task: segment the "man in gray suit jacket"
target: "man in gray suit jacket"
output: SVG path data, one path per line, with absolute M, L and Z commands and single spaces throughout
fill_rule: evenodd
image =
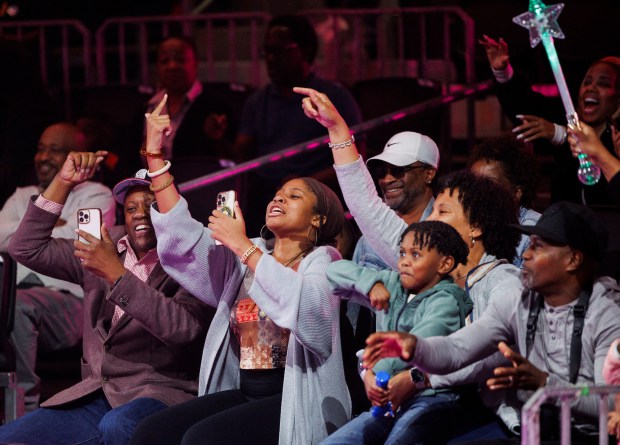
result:
M 127 443 L 137 423 L 143 418 L 165 407 L 189 400 L 196 395 L 201 350 L 213 312 L 165 273 L 160 264 L 156 249 L 157 242 L 150 216 L 150 206 L 155 200 L 146 170 L 139 171 L 135 177 L 120 182 L 113 190 L 116 201 L 124 205 L 125 225 L 108 229 L 104 223 L 101 227 L 101 240 L 81 230 L 77 233 L 88 242 L 50 237 L 51 233 L 69 193 L 74 187 L 88 179 L 107 153 L 72 152 L 48 188 L 41 195 L 32 198 L 26 213 L 9 246 L 9 251 L 15 259 L 40 273 L 78 284 L 84 289 L 84 332 L 81 382 L 57 394 L 42 404 L 42 408 L 0 428 L 0 443 Z

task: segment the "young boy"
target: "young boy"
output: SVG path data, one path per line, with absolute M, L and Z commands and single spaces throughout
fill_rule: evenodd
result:
M 424 337 L 448 335 L 464 326 L 466 317 L 473 307 L 473 303 L 464 291 L 454 283 L 448 274 L 460 263 L 465 264 L 468 254 L 468 247 L 455 229 L 445 223 L 437 221 L 425 221 L 410 225 L 405 231 L 401 238 L 398 272 L 387 270 L 378 271 L 360 266 L 350 261 L 338 261 L 328 266 L 328 278 L 336 293 L 344 298 L 353 300 L 363 305 L 386 311 L 387 330 L 403 331 Z M 401 359 L 385 359 L 378 362 L 372 370 L 361 371 L 367 395 L 373 406 L 383 406 L 391 402 L 395 417 L 383 416 L 375 417 L 369 412 L 362 413 L 326 439 L 321 444 L 341 444 L 401 443 L 439 443 L 446 417 L 434 415 L 432 411 L 439 410 L 446 414 L 458 401 L 458 394 L 448 390 L 436 391 L 429 387 L 426 375 L 416 368 L 411 368 Z M 378 371 L 387 371 L 391 376 L 386 390 L 381 388 L 374 382 Z

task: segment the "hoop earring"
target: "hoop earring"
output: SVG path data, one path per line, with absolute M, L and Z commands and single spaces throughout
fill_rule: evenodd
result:
M 270 238 L 265 237 L 264 233 L 263 233 L 264 231 L 269 232 L 270 232 L 265 223 L 265 225 L 262 226 L 260 232 L 260 236 L 266 243 Z
M 310 246 L 315 247 L 318 245 L 319 238 L 319 234 L 318 233 L 319 229 L 312 226 L 310 226 L 307 237 L 308 241 L 308 245 L 312 245 Z M 314 243 L 311 239 L 310 236 L 310 232 L 313 228 L 314 230 Z

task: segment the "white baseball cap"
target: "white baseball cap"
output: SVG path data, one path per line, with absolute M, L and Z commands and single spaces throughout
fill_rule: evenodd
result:
M 397 134 L 391 137 L 386 144 L 382 153 L 367 160 L 367 164 L 373 161 L 383 161 L 392 165 L 399 166 L 405 166 L 410 165 L 418 161 L 429 165 L 437 169 L 439 165 L 440 157 L 438 148 L 435 142 L 427 136 L 414 132 L 406 131 Z

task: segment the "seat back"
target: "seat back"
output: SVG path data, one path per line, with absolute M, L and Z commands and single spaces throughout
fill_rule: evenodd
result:
M 0 252 L 0 276 L 2 281 L 0 285 L 0 372 L 15 371 L 15 353 L 13 348 L 8 341 L 13 328 L 15 310 L 16 292 L 16 263 L 7 252 Z

